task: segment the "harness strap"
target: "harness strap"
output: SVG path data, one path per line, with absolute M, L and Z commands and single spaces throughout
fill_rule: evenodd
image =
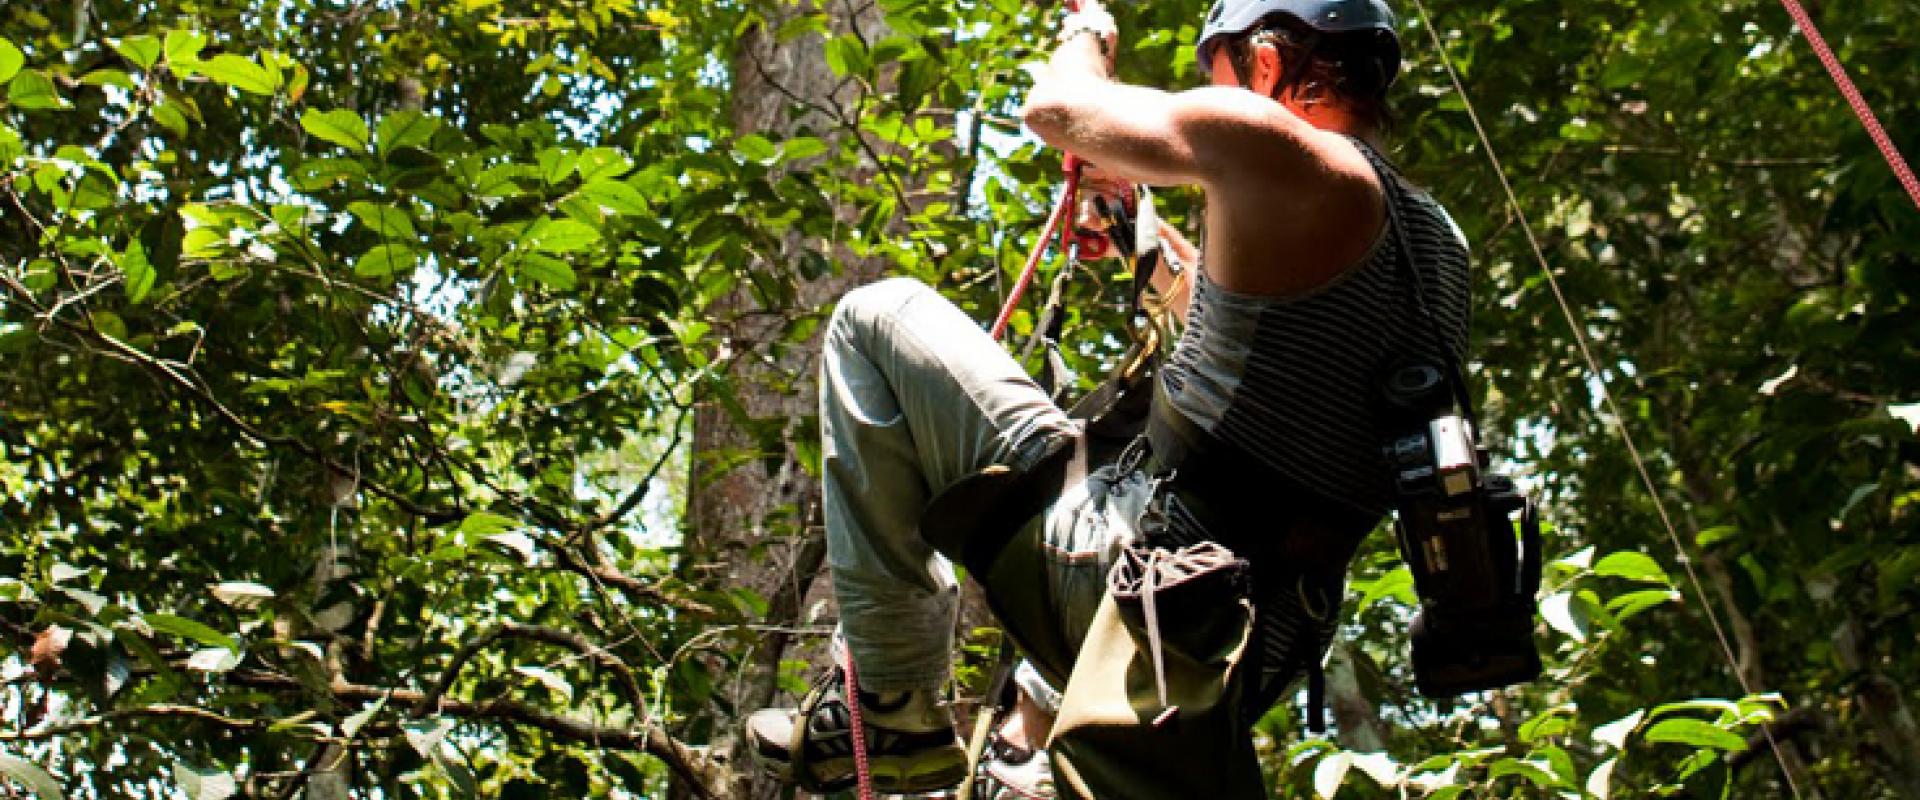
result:
M 1307 724 L 1309 730 L 1316 734 L 1324 734 L 1327 729 L 1325 714 L 1326 696 L 1326 680 L 1324 666 L 1319 659 L 1315 659 L 1308 671 L 1308 691 Z

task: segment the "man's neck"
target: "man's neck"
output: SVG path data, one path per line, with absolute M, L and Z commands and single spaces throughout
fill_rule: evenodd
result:
M 1304 106 L 1289 102 L 1287 108 L 1305 121 L 1317 128 L 1357 138 L 1377 150 L 1383 146 L 1378 128 L 1340 106 L 1328 103 L 1315 103 Z

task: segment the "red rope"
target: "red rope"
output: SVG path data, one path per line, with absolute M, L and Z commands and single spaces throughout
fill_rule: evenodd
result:
M 1798 0 L 1780 0 L 1783 4 L 1862 123 L 1916 206 L 1920 209 L 1920 182 L 1878 121 L 1872 109 L 1847 75 L 1842 65 L 1826 43 L 1810 16 Z
M 840 667 L 843 671 L 845 679 L 843 700 L 848 708 L 852 727 L 851 735 L 856 774 L 856 783 L 860 800 L 871 800 L 875 798 L 866 743 L 856 671 L 850 647 L 841 644 L 836 647 L 840 652 Z
M 1045 227 L 1007 299 L 992 325 L 991 334 L 996 341 L 1002 338 L 1009 321 L 1021 298 L 1031 283 L 1056 229 L 1061 229 L 1064 219 L 1071 213 L 1076 197 L 1080 174 L 1077 160 L 1070 155 L 1066 158 L 1067 176 L 1063 194 L 1050 215 Z M 1062 229 L 1062 240 L 1063 250 L 1066 245 L 1068 229 Z
M 1055 231 L 1072 211 L 1076 198 L 1081 164 L 1070 152 L 1063 160 L 1065 183 L 1064 193 L 1048 219 L 1045 230 L 1039 238 L 991 328 L 991 335 L 996 341 L 1002 338 L 1014 310 L 1032 281 L 1049 242 Z M 1071 233 L 1071 225 L 1060 231 L 1062 250 L 1067 249 Z M 1064 4 L 1071 13 L 1080 10 L 1080 0 L 1064 0 Z

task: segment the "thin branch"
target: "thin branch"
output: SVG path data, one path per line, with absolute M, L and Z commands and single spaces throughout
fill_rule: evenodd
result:
M 594 530 L 607 527 L 618 522 L 632 512 L 645 498 L 653 480 L 661 472 L 665 465 L 677 452 L 682 444 L 687 413 L 683 410 L 676 418 L 673 428 L 673 436 L 662 452 L 631 492 L 618 506 L 591 523 L 585 530 Z
M 0 731 L 0 741 L 36 741 L 49 739 L 102 727 L 116 721 L 127 719 L 176 718 L 200 721 L 239 731 L 263 731 L 273 724 L 272 720 L 235 718 L 197 707 L 173 704 L 154 705 L 110 710 L 100 714 L 46 727 L 23 731 Z
M 482 701 L 437 700 L 431 709 L 435 714 L 469 720 L 488 720 L 536 728 L 562 740 L 604 748 L 645 752 L 658 758 L 705 800 L 718 800 L 706 786 L 707 775 L 694 765 L 699 758 L 692 749 L 671 736 L 657 722 L 647 721 L 637 728 L 599 725 L 554 713 L 512 700 L 496 698 Z M 372 702 L 381 700 L 408 705 L 418 705 L 427 697 L 424 692 L 347 683 L 343 681 L 333 683 L 329 690 L 337 700 Z M 254 688 L 285 691 L 305 691 L 305 686 L 291 676 L 259 671 L 235 671 L 227 675 L 227 683 Z

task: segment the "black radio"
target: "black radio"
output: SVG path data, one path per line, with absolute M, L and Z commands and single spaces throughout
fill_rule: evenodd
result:
M 1488 456 L 1477 444 L 1477 431 L 1445 369 L 1432 363 L 1404 362 L 1389 370 L 1385 382 L 1386 455 L 1394 477 L 1397 517 L 1395 528 L 1400 550 L 1411 571 L 1422 603 L 1411 627 L 1412 659 L 1417 688 L 1425 695 L 1438 698 L 1528 681 L 1538 676 L 1542 667 L 1533 641 L 1535 598 L 1541 575 L 1541 545 L 1535 505 L 1516 491 L 1511 478 L 1491 471 Z

